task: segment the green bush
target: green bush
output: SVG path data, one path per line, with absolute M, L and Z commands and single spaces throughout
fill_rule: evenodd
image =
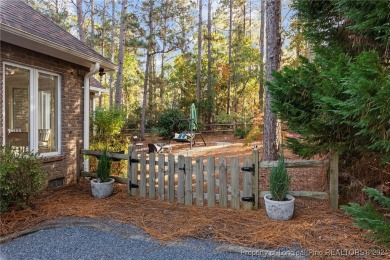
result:
M 110 180 L 110 169 L 111 161 L 107 154 L 106 150 L 104 150 L 99 160 L 97 170 L 97 174 L 98 182 L 109 182 Z
M 37 154 L 27 152 L 23 153 L 12 149 L 8 147 L 0 147 L 0 194 L 1 198 L 0 203 L 0 211 L 2 212 L 8 210 L 11 206 L 21 207 L 25 207 L 31 204 L 38 194 L 43 189 L 47 175 L 42 165 L 41 159 L 38 158 Z
M 272 168 L 270 172 L 270 176 L 269 180 L 270 190 L 272 200 L 278 201 L 282 201 L 286 199 L 286 195 L 287 195 L 290 182 L 290 178 L 287 172 L 287 170 L 285 166 L 284 158 L 285 157 L 281 156 L 276 167 Z
M 96 110 L 92 116 L 91 121 L 92 124 L 97 136 L 116 135 L 121 133 L 122 129 L 126 123 L 126 113 L 122 109 L 113 107 L 108 109 L 104 108 L 100 108 L 96 109 Z
M 385 217 L 383 212 L 390 211 L 390 198 L 386 197 L 377 190 L 373 188 L 366 188 L 362 190 L 367 193 L 369 197 L 378 203 L 382 207 L 381 212 L 376 209 L 371 201 L 362 206 L 356 203 L 350 203 L 346 205 L 340 207 L 345 210 L 347 214 L 351 215 L 355 220 L 355 224 L 360 228 L 371 231 L 367 236 L 387 246 L 390 246 L 390 219 Z
M 116 108 L 100 108 L 95 111 L 91 119 L 91 126 L 93 130 L 93 135 L 91 138 L 90 150 L 94 150 L 101 151 L 105 150 L 111 152 L 123 152 L 127 151 L 130 141 L 128 137 L 123 132 L 123 128 L 126 127 L 126 113 L 121 109 Z M 126 166 L 126 161 L 120 161 L 112 163 L 111 168 L 111 175 L 121 176 L 125 172 Z M 97 170 L 97 161 L 95 157 L 91 157 L 90 162 L 90 170 L 93 171 Z
M 167 138 L 171 137 L 175 132 L 180 132 L 186 129 L 188 129 L 188 121 L 184 120 L 182 121 L 178 119 L 185 119 L 186 117 L 184 113 L 181 110 L 177 109 L 168 109 L 163 112 L 158 118 L 157 123 L 157 127 L 160 135 Z
M 259 141 L 262 134 L 262 127 L 261 129 L 258 125 L 254 125 L 250 130 L 246 136 L 245 139 L 245 144 L 249 144 L 255 141 Z
M 249 128 L 238 128 L 234 130 L 234 136 L 238 138 L 242 138 L 241 139 L 246 137 L 249 134 L 250 130 Z

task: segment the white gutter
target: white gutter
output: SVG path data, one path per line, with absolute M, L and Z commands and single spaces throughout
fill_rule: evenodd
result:
M 90 71 L 84 77 L 84 129 L 83 144 L 84 142 L 83 148 L 87 150 L 89 149 L 89 131 L 90 117 L 89 113 L 90 95 L 89 78 L 93 75 L 99 72 L 100 65 L 99 63 L 95 63 L 95 64 L 91 66 Z M 84 171 L 88 171 L 89 169 L 89 160 L 85 158 L 84 163 Z

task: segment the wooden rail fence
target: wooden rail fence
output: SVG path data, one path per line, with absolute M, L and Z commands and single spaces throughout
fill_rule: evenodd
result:
M 259 151 L 254 150 L 251 158 L 245 158 L 243 165 L 239 164 L 238 158 L 232 157 L 228 166 L 226 158 L 221 158 L 216 162 L 213 157 L 202 157 L 192 158 L 179 155 L 176 160 L 174 155 L 155 154 L 135 151 L 131 144 L 127 154 L 107 153 L 109 157 L 127 161 L 127 177 L 114 177 L 116 181 L 127 184 L 128 192 L 131 196 L 139 196 L 143 198 L 157 199 L 162 201 L 177 202 L 182 204 L 213 207 L 217 205 L 223 208 L 254 210 L 259 208 L 259 198 L 269 191 L 259 191 L 259 168 L 271 168 L 277 165 L 277 161 L 259 162 Z M 325 192 L 301 191 L 290 191 L 291 195 L 309 197 L 319 199 L 329 199 L 331 208 L 338 208 L 338 154 L 333 154 L 329 160 L 308 160 L 286 161 L 286 168 L 303 168 L 326 167 L 329 171 L 329 194 Z M 101 155 L 100 151 L 81 150 L 82 155 Z M 95 177 L 97 174 L 81 171 L 80 176 L 89 177 Z

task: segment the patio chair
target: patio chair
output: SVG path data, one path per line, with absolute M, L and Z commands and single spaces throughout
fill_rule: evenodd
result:
M 39 129 L 38 134 L 38 145 L 39 147 L 50 148 L 49 141 L 50 143 L 50 137 L 51 129 Z

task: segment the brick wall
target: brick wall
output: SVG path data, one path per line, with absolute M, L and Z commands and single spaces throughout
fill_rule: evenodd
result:
M 4 42 L 0 42 L 1 46 L 1 65 L 5 62 L 9 62 L 60 74 L 61 76 L 61 102 L 62 132 L 62 140 L 61 155 L 51 158 L 45 158 L 45 166 L 50 172 L 49 180 L 61 177 L 65 177 L 65 183 L 68 184 L 75 182 L 76 178 L 77 160 L 77 144 L 82 145 L 83 133 L 83 84 L 84 76 L 90 69 L 49 56 L 29 50 Z M 1 86 L 0 95 L 0 142 L 2 145 L 3 139 L 3 112 L 3 108 L 4 96 L 3 89 Z M 1 67 L 0 77 L 1 85 L 3 82 L 3 67 Z

